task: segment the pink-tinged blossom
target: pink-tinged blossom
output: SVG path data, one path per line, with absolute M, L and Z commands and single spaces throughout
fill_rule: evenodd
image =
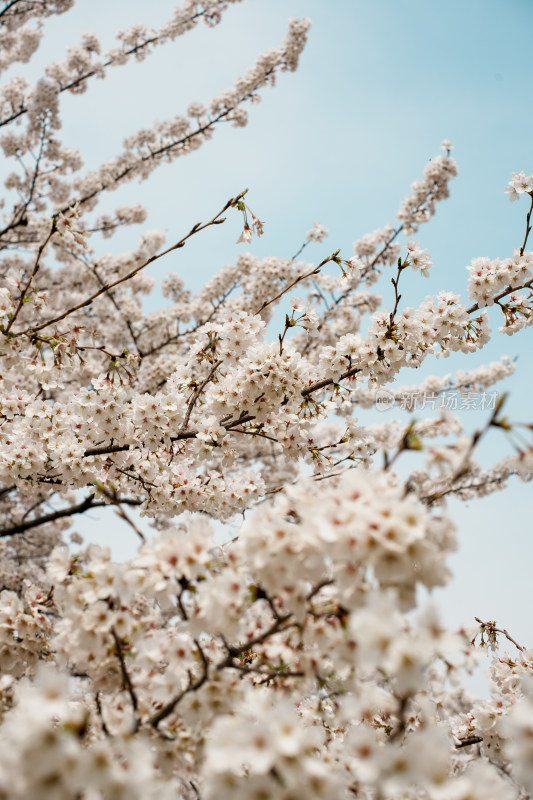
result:
M 509 200 L 512 202 L 519 199 L 520 195 L 524 193 L 531 194 L 533 191 L 533 171 L 528 177 L 526 174 L 524 169 L 520 173 L 512 172 L 511 175 L 511 179 L 505 191 L 509 196 Z
M 328 234 L 328 230 L 323 224 L 316 222 L 311 229 L 307 232 L 306 237 L 306 241 L 311 242 L 321 242 L 326 238 Z
M 429 269 L 432 265 L 428 251 L 420 247 L 420 243 L 409 239 L 407 243 L 408 258 L 409 264 L 414 272 L 419 271 L 425 277 L 429 277 Z

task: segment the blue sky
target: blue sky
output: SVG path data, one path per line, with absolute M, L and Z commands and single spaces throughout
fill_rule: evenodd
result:
M 229 8 L 221 25 L 212 30 L 203 26 L 155 52 L 146 62 L 112 70 L 107 80 L 94 82 L 86 95 L 62 97 L 64 127 L 60 135 L 65 144 L 80 148 L 90 169 L 119 151 L 123 138 L 136 129 L 185 111 L 191 101 L 207 101 L 244 72 L 261 50 L 281 44 L 288 16 L 309 16 L 314 24 L 298 72 L 281 76 L 277 88 L 264 90 L 262 102 L 250 109 L 250 123 L 244 130 L 223 126 L 203 149 L 158 170 L 145 184 L 132 183 L 107 197 L 101 211 L 123 203 L 143 202 L 150 210 L 147 227 L 165 229 L 170 244 L 197 222 L 217 211 L 227 198 L 249 186 L 249 204 L 265 223 L 265 236 L 249 249 L 259 255 L 291 256 L 315 220 L 330 228 L 329 240 L 306 251 L 310 259 L 319 260 L 337 248 L 349 258 L 353 240 L 391 220 L 412 181 L 419 178 L 427 161 L 438 153 L 443 137 L 453 140 L 460 173 L 451 186 L 452 195 L 416 236 L 431 253 L 434 266 L 429 280 L 410 274 L 404 290 L 405 304 L 414 306 L 427 294 L 443 288 L 466 294 L 466 266 L 474 256 L 507 257 L 524 239 L 526 200 L 511 205 L 503 192 L 511 171 L 533 168 L 530 49 L 528 43 L 533 26 L 532 0 L 449 0 L 445 3 L 409 0 L 246 0 Z M 449 623 L 470 622 L 475 614 L 496 619 L 525 640 L 531 628 L 527 613 L 533 597 L 529 566 L 533 554 L 530 520 L 532 508 L 530 485 L 515 482 L 506 493 L 452 509 L 460 528 L 461 551 L 454 560 L 457 582 L 439 597 Z M 12 70 L 36 77 L 40 65 L 56 59 L 88 29 L 100 35 L 105 46 L 111 46 L 114 31 L 139 21 L 155 26 L 166 20 L 174 3 L 163 0 L 149 4 L 141 0 L 79 0 L 73 12 L 45 22 L 45 40 L 33 65 Z M 241 222 L 236 215 L 224 225 L 206 232 L 157 267 L 157 278 L 175 269 L 196 289 L 222 265 L 233 262 L 242 245 L 235 245 Z M 531 331 L 508 338 L 496 334 L 488 348 L 471 358 L 460 356 L 431 365 L 423 374 L 477 366 L 505 354 L 518 358 L 518 373 L 504 385 L 511 391 L 507 413 L 514 419 L 531 420 Z M 130 228 L 103 245 L 104 251 L 129 249 L 141 231 Z M 487 463 L 495 460 L 505 445 L 498 431 L 482 451 Z M 484 418 L 471 411 L 466 423 L 470 429 L 483 424 Z M 392 293 L 388 275 L 378 288 L 387 299 Z M 413 382 L 419 375 L 410 372 L 400 382 Z

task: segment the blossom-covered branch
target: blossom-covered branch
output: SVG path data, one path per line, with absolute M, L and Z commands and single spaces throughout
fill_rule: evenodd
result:
M 160 231 L 146 231 L 127 252 L 102 252 L 101 240 L 147 217 L 132 190 L 131 203 L 94 217 L 101 195 L 201 146 L 224 120 L 244 127 L 247 105 L 281 73 L 295 70 L 308 35 L 309 20 L 291 20 L 283 47 L 262 54 L 246 75 L 212 101 L 129 136 L 120 154 L 85 174 L 80 153 L 58 141 L 61 93 L 82 93 L 111 68 L 143 57 L 204 21 L 214 26 L 236 0 L 185 0 L 156 31 L 141 25 L 118 34 L 119 46 L 105 54 L 92 33 L 31 85 L 20 76 L 8 80 L 0 94 L 1 146 L 11 164 L 0 235 L 0 556 L 0 798 L 71 800 L 260 800 L 345 800 L 524 800 L 532 794 L 533 651 L 482 613 L 458 632 L 448 630 L 434 607 L 421 604 L 422 594 L 450 581 L 449 560 L 460 539 L 447 507 L 449 497 L 471 501 L 504 488 L 509 481 L 533 479 L 533 425 L 506 417 L 497 387 L 521 366 L 508 357 L 451 374 L 420 377 L 415 369 L 439 356 L 478 354 L 491 339 L 490 320 L 504 316 L 500 332 L 512 336 L 533 323 L 533 253 L 527 249 L 533 208 L 533 173 L 513 172 L 506 191 L 512 201 L 526 197 L 525 232 L 512 254 L 472 259 L 462 286 L 448 286 L 410 308 L 410 281 L 423 281 L 439 257 L 414 238 L 447 196 L 457 168 L 447 139 L 402 200 L 396 221 L 356 238 L 353 253 L 311 258 L 328 231 L 315 221 L 292 258 L 241 253 L 193 293 L 176 272 L 163 279 L 161 308 L 143 304 L 157 284 L 150 267 L 222 221 L 231 208 L 244 215 L 238 243 L 253 246 L 253 236 L 270 230 L 241 193 L 168 247 Z M 71 0 L 6 0 L 0 4 L 0 69 L 29 59 L 37 49 L 44 18 L 70 10 Z M 110 513 L 133 531 L 137 549 L 116 559 L 75 528 L 78 521 L 114 541 Z M 492 655 L 488 697 L 473 699 L 461 684 L 487 646 Z M 469 426 L 447 394 L 462 398 L 479 393 L 482 423 Z M 504 434 L 510 452 L 487 467 L 481 441 Z M 366 425 L 365 411 L 401 407 L 402 420 L 388 415 Z M 392 266 L 382 297 L 372 288 Z M 409 368 L 414 383 L 398 383 Z M 433 412 L 420 417 L 418 403 Z

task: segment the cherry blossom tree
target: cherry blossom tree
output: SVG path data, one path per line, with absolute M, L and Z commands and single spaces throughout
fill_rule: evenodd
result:
M 91 800 L 170 798 L 236 799 L 361 798 L 368 800 L 525 800 L 533 791 L 533 652 L 490 619 L 455 633 L 445 629 L 435 608 L 420 603 L 418 589 L 442 586 L 451 578 L 447 559 L 456 546 L 456 530 L 445 505 L 449 496 L 473 500 L 533 474 L 531 426 L 506 419 L 502 394 L 473 434 L 447 409 L 427 419 L 362 426 L 355 415 L 388 396 L 409 410 L 421 395 L 492 388 L 516 368 L 506 359 L 448 377 L 431 377 L 405 388 L 396 384 L 399 371 L 452 352 L 477 353 L 491 338 L 487 306 L 497 306 L 501 333 L 511 335 L 532 323 L 533 253 L 527 249 L 533 203 L 533 174 L 513 173 L 506 191 L 526 215 L 523 240 L 501 259 L 475 258 L 468 268 L 468 304 L 449 286 L 412 309 L 401 303 L 406 271 L 422 282 L 432 266 L 430 255 L 415 237 L 446 197 L 457 170 L 450 141 L 426 166 L 398 210 L 396 221 L 356 240 L 353 255 L 328 250 L 316 264 L 301 257 L 310 243 L 322 245 L 328 230 L 316 222 L 294 258 L 258 258 L 246 251 L 193 294 L 175 272 L 162 283 L 166 306 L 146 314 L 142 300 L 154 287 L 149 266 L 232 215 L 242 215 L 240 242 L 249 243 L 264 229 L 245 190 L 211 204 L 205 222 L 183 221 L 169 246 L 158 232 L 145 232 L 136 248 L 119 256 L 102 253 L 100 239 L 146 219 L 145 208 L 135 203 L 98 216 L 95 209 L 105 194 L 201 147 L 225 121 L 242 128 L 262 89 L 296 68 L 311 23 L 291 18 L 283 45 L 260 55 L 246 74 L 212 100 L 128 137 L 116 158 L 85 172 L 80 154 L 59 139 L 62 93 L 81 94 L 112 68 L 140 59 L 203 22 L 215 27 L 235 0 L 185 0 L 157 31 L 140 24 L 118 34 L 116 48 L 103 53 L 96 35 L 87 34 L 32 85 L 20 76 L 5 81 L 0 96 L 0 146 L 14 168 L 6 179 L 1 228 L 0 349 L 0 571 L 0 798 Z M 1 69 L 29 60 L 40 44 L 43 18 L 69 11 L 74 0 L 3 0 L 0 9 Z M 108 550 L 80 540 L 72 527 L 78 517 L 97 508 L 114 510 L 140 539 L 137 554 L 126 563 L 114 563 Z M 477 462 L 477 444 L 497 428 L 514 437 L 515 453 L 487 466 Z M 462 684 L 485 648 L 493 649 L 490 698 L 474 699 Z M 222 542 L 212 521 L 241 519 L 236 537 Z M 381 274 L 389 274 L 393 289 L 384 300 L 372 289 Z M 417 470 L 401 467 L 406 452 L 418 456 Z M 139 514 L 149 522 L 150 537 L 140 528 Z

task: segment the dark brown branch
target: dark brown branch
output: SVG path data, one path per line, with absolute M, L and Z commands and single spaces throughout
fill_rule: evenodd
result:
M 204 389 L 213 378 L 219 366 L 220 366 L 223 361 L 219 360 L 215 362 L 207 376 L 198 386 L 189 401 L 186 411 L 183 423 L 179 432 L 180 434 L 185 432 L 195 405 Z
M 128 692 L 133 707 L 135 720 L 133 734 L 137 731 L 140 725 L 140 719 L 138 715 L 138 700 L 130 677 L 127 669 L 123 652 L 120 640 L 114 628 L 111 628 L 111 633 L 115 644 L 116 652 L 119 661 L 124 682 Z
M 512 287 L 508 287 L 503 290 L 498 294 L 494 296 L 493 301 L 497 303 L 501 299 L 511 293 L 526 288 L 533 288 L 533 279 L 531 279 L 526 282 L 518 286 Z M 470 314 L 480 309 L 479 305 L 475 303 L 468 308 L 467 309 L 467 313 Z
M 526 230 L 524 240 L 522 245 L 520 249 L 520 256 L 523 256 L 529 235 L 532 229 L 530 224 L 531 216 L 533 209 L 533 192 L 531 195 L 531 202 L 529 210 L 526 217 Z
M 475 735 L 473 735 L 460 740 L 455 746 L 458 749 L 481 743 L 483 742 L 483 737 Z
M 7 15 L 8 10 L 10 9 L 18 3 L 21 1 L 19 0 L 11 0 L 9 3 L 8 1 L 6 5 L 0 12 L 0 17 Z M 16 12 L 8 15 L 12 17 L 16 14 L 20 14 L 22 12 Z
M 275 443 L 279 443 L 279 440 L 274 437 L 264 433 L 259 430 L 251 429 L 249 430 L 241 429 L 234 427 L 236 428 L 231 428 L 229 432 L 234 433 L 239 433 L 269 440 Z
M 398 269 L 396 278 L 391 278 L 395 293 L 395 302 L 393 310 L 390 312 L 389 323 L 387 327 L 386 338 L 393 338 L 394 322 L 395 316 L 399 306 L 399 302 L 402 296 L 398 291 L 399 282 L 401 273 L 406 267 L 402 262 L 400 257 L 398 260 Z
M 233 669 L 245 673 L 257 674 L 273 680 L 280 677 L 304 677 L 306 673 L 303 671 L 291 671 L 285 667 L 279 668 L 274 667 L 270 668 L 255 667 L 245 664 L 234 662 L 226 667 L 229 669 Z
M 22 533 L 33 528 L 55 521 L 59 519 L 83 513 L 92 508 L 100 507 L 109 505 L 109 503 L 102 502 L 94 500 L 95 495 L 91 494 L 79 504 L 55 511 L 43 516 L 13 526 L 0 531 L 0 538 Z M 131 505 L 140 505 L 143 501 L 133 498 L 125 498 L 120 500 L 120 503 Z
M 335 379 L 331 378 L 315 382 L 301 392 L 302 397 L 306 397 L 314 392 L 333 384 L 336 384 L 343 379 L 351 377 L 361 371 L 359 367 L 352 367 Z
M 228 644 L 223 637 L 224 646 L 227 651 L 227 655 L 225 659 L 217 665 L 217 670 L 221 670 L 227 667 L 233 666 L 234 659 L 257 644 L 262 644 L 271 636 L 279 632 L 283 632 L 291 628 L 300 626 L 297 622 L 289 622 L 292 616 L 292 612 L 281 615 L 277 612 L 272 626 L 265 631 L 242 644 L 236 645 Z
M 106 737 L 110 737 L 110 733 L 103 716 L 103 711 L 100 699 L 100 692 L 96 692 L 95 697 L 95 702 L 97 710 L 101 723 L 103 732 Z
M 399 719 L 397 727 L 389 733 L 389 741 L 394 741 L 400 737 L 405 732 L 407 720 L 406 715 L 407 708 L 410 697 L 408 695 L 397 698 L 399 702 L 399 706 L 398 713 Z
M 194 640 L 199 653 L 202 665 L 202 674 L 195 680 L 189 671 L 189 681 L 187 687 L 166 704 L 148 721 L 153 728 L 157 728 L 161 721 L 170 715 L 185 696 L 189 693 L 197 690 L 206 682 L 209 672 L 209 663 L 205 654 L 198 640 Z
M 105 445 L 87 449 L 84 453 L 84 457 L 103 455 L 111 453 L 129 451 L 132 445 L 126 444 L 124 445 Z

